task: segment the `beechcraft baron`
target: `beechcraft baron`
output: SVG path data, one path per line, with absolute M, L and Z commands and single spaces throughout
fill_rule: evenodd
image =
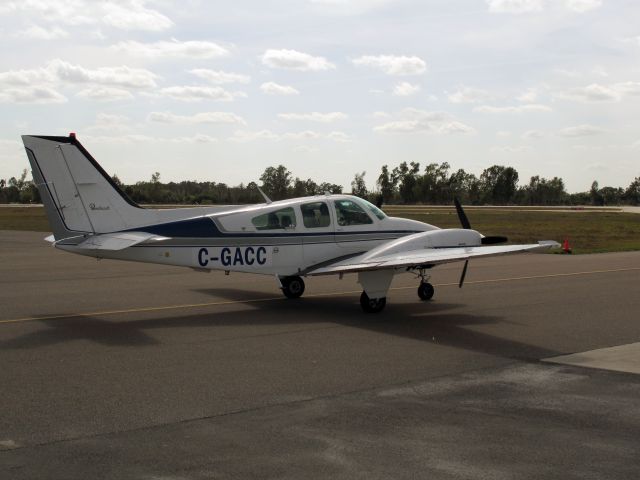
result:
M 443 229 L 414 220 L 389 217 L 374 205 L 360 198 L 348 195 L 323 195 L 271 202 L 265 195 L 266 203 L 248 206 L 159 209 L 140 208 L 125 195 L 73 135 L 67 136 L 22 136 L 34 179 L 39 190 L 53 233 L 48 239 L 59 249 L 93 257 L 184 266 L 204 271 L 217 270 L 265 274 L 274 277 L 287 298 L 301 297 L 305 287 L 302 277 L 317 275 L 356 273 L 363 290 L 360 300 L 364 312 L 379 312 L 385 307 L 387 294 L 394 274 L 413 271 L 420 279 L 418 294 L 422 300 L 430 300 L 435 292 L 427 272 L 437 264 L 465 261 L 459 285 L 463 285 L 469 258 L 542 250 L 559 245 L 550 240 L 526 245 L 495 245 L 507 241 L 505 237 L 486 237 L 472 229 L 460 204 L 456 200 L 456 207 L 463 229 Z

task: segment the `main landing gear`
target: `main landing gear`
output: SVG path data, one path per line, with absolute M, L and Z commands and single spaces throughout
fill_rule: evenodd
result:
M 286 297 L 292 299 L 299 298 L 304 292 L 305 288 L 305 284 L 302 278 L 298 276 L 291 276 L 289 277 L 285 277 L 280 279 L 281 284 L 283 293 Z
M 435 291 L 433 285 L 427 282 L 421 282 L 419 286 L 417 291 L 418 295 L 421 300 L 426 301 L 430 300 L 433 296 Z
M 360 298 L 360 303 L 362 308 L 365 313 L 379 313 L 385 308 L 386 304 L 386 297 L 383 297 L 375 299 L 370 299 L 367 294 L 363 291 Z
M 417 290 L 418 295 L 421 300 L 426 301 L 431 300 L 435 292 L 433 285 L 429 283 L 430 275 L 426 273 L 424 268 L 418 270 L 417 274 L 421 281 L 419 286 Z

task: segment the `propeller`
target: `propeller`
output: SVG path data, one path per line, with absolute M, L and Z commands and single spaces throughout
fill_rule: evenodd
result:
M 470 223 L 458 199 L 454 198 L 455 207 L 463 229 L 471 229 Z M 484 236 L 481 240 L 481 245 L 492 245 L 504 243 L 508 242 L 508 238 L 504 236 Z
M 459 283 L 459 288 L 462 288 L 466 275 L 469 261 L 468 259 L 465 261 L 461 276 Z
M 471 229 L 471 226 L 467 216 L 458 199 L 459 198 L 454 198 L 454 204 L 461 224 L 463 229 Z M 485 236 L 481 238 L 481 245 L 493 245 L 507 242 L 508 241 L 507 237 L 503 236 Z M 469 259 L 465 260 L 465 261 L 459 283 L 459 288 L 462 288 L 466 275 L 468 267 Z
M 380 194 L 377 198 L 375 204 L 376 207 L 381 209 L 383 204 L 384 200 L 383 194 Z

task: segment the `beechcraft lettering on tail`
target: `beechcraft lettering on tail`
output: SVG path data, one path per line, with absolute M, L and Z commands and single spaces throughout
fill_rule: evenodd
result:
M 259 205 L 165 209 L 146 209 L 132 202 L 73 135 L 68 136 L 22 136 L 26 151 L 53 233 L 48 239 L 59 249 L 93 257 L 183 266 L 202 271 L 217 270 L 263 274 L 273 277 L 287 298 L 299 298 L 305 290 L 304 276 L 356 274 L 363 290 L 359 302 L 366 313 L 380 312 L 385 306 L 387 293 L 394 275 L 409 272 L 419 278 L 418 296 L 423 300 L 431 300 L 435 288 L 428 282 L 430 269 L 442 263 L 464 262 L 459 284 L 462 288 L 469 260 L 473 258 L 543 250 L 558 246 L 557 242 L 547 241 L 523 245 L 502 245 L 508 241 L 505 237 L 485 236 L 473 230 L 461 205 L 455 202 L 462 228 L 444 229 L 414 220 L 389 217 L 377 206 L 352 195 L 324 195 L 271 202 L 263 193 L 266 202 Z

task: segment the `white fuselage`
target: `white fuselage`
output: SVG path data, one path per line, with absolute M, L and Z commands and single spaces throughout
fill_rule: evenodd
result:
M 55 245 L 70 252 L 97 257 L 191 267 L 200 270 L 218 270 L 256 273 L 281 276 L 302 275 L 309 269 L 331 261 L 368 251 L 385 242 L 417 232 L 437 230 L 434 226 L 413 220 L 387 217 L 366 201 L 347 195 L 323 195 L 216 211 L 207 214 L 139 227 L 131 230 L 151 233 L 168 239 L 150 243 L 145 243 L 121 250 L 94 250 L 63 243 Z

